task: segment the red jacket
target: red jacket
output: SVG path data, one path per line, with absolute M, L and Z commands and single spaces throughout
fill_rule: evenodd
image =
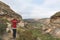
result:
M 16 28 L 17 26 L 18 20 L 14 19 L 12 21 L 11 19 L 12 27 L 12 28 Z

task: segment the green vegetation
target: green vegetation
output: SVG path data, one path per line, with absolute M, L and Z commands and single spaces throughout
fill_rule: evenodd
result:
M 33 35 L 33 36 L 38 37 L 42 40 L 60 40 L 59 38 L 55 38 L 49 34 L 42 34 L 42 32 L 36 29 L 34 29 L 33 31 L 32 29 Z
M 29 22 L 27 26 L 28 26 L 29 29 L 31 27 L 31 29 L 26 30 L 26 29 L 22 29 L 26 31 L 23 31 L 21 32 L 21 30 L 19 30 L 20 31 L 20 33 L 19 32 L 20 36 L 19 37 L 18 40 L 60 40 L 60 38 L 55 38 L 55 37 L 53 37 L 51 34 L 48 33 L 45 34 L 42 33 L 42 30 L 41 30 L 43 25 L 41 25 L 41 23 L 38 23 L 38 22 L 37 23 L 36 22 L 31 22 L 31 23 Z M 33 28 L 33 27 L 38 27 L 38 28 Z M 32 37 L 33 39 L 31 39 Z M 26 32 L 28 32 L 26 33 Z M 29 34 L 29 33 L 31 33 Z M 26 39 L 26 38 L 28 38 Z M 21 29 L 21 28 L 20 28 Z M 33 28 L 33 29 L 32 28 Z M 28 33 L 28 34 L 27 34 Z M 22 34 L 22 35 L 21 35 Z M 28 37 L 29 37 L 29 38 Z M 19 39 L 20 38 L 20 39 Z
M 46 34 L 42 34 L 42 31 L 37 29 L 26 30 L 24 29 L 22 29 L 26 31 L 24 31 L 20 30 L 19 34 L 19 38 L 16 40 L 38 40 L 38 38 L 42 40 L 60 40 L 59 38 L 55 38 L 49 34 L 48 33 Z
M 0 20 L 0 40 L 2 40 L 3 35 L 6 33 L 6 28 L 7 26 L 5 22 L 1 17 Z

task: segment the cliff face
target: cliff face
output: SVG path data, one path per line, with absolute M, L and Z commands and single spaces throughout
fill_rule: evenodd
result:
M 60 11 L 58 12 L 57 12 L 53 15 L 51 16 L 51 20 L 49 21 L 53 22 L 56 21 L 56 22 L 60 20 Z
M 60 38 L 60 11 L 58 12 L 55 13 L 55 14 L 51 16 L 50 21 L 52 28 L 51 26 L 52 30 L 52 34 L 55 36 Z
M 7 28 L 7 22 L 9 22 L 10 24 L 11 18 L 17 17 L 18 20 L 22 21 L 22 16 L 15 12 L 10 8 L 10 6 L 8 6 L 8 5 L 0 1 L 0 36 L 2 39 L 5 39 L 3 38 L 4 36 L 3 35 L 7 35 L 3 33 L 6 33 L 6 28 Z M 6 38 L 9 36 L 6 36 Z M 2 31 L 2 30 L 4 30 Z M 10 34 L 10 35 L 12 35 Z M 10 20 L 10 21 L 9 21 Z M 2 36 L 3 36 L 3 37 Z
M 21 15 L 18 14 L 11 9 L 10 6 L 9 6 L 6 4 L 0 1 L 0 18 L 1 16 L 4 17 L 2 16 L 14 17 L 16 16 L 18 19 L 22 19 Z

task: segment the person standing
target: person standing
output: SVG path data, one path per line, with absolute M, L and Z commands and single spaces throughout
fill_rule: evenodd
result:
M 17 19 L 13 18 L 11 21 L 12 25 L 11 23 L 13 32 L 13 37 L 15 40 L 16 36 L 16 31 L 17 25 L 19 21 Z

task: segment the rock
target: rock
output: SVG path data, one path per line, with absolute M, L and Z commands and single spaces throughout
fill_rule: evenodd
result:
M 9 8 L 11 7 L 6 4 L 0 1 L 0 17 L 4 17 L 8 18 L 9 17 L 15 17 L 15 16 L 19 19 L 21 20 L 22 19 L 21 15 L 20 15 L 12 10 L 13 9 Z
M 60 28 L 57 28 L 53 30 L 52 35 L 53 36 L 57 38 L 60 38 Z
M 52 27 L 52 35 L 55 37 L 60 38 L 60 11 L 58 12 L 56 12 L 52 17 L 51 15 L 50 22 L 52 26 L 51 29 Z
M 3 33 L 6 33 L 7 24 L 8 21 L 10 24 L 11 19 L 15 17 L 17 17 L 18 20 L 22 21 L 22 16 L 17 13 L 10 8 L 11 7 L 6 4 L 0 1 L 0 24 L 3 24 L 1 25 L 0 26 L 1 29 L 0 30 L 1 35 Z M 4 38 L 3 39 L 5 38 L 7 40 L 7 39 L 9 35 L 6 36 L 6 34 L 3 35 Z M 10 36 L 12 36 L 12 33 L 10 33 Z M 6 25 L 4 25 L 5 23 Z M 2 27 L 3 25 L 3 29 Z M 1 32 L 1 30 L 2 30 L 2 31 Z M 6 32 L 4 32 L 4 31 L 5 31 Z M 4 35 L 5 35 L 5 36 L 4 37 Z
M 57 21 L 57 19 L 60 19 L 60 11 L 58 12 L 57 12 L 53 15 L 51 16 L 50 21 L 51 22 Z

